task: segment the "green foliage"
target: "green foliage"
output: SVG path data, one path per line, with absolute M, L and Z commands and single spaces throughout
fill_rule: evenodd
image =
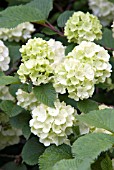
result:
M 88 159 L 92 161 L 98 157 L 100 153 L 105 151 L 111 148 L 114 143 L 114 136 L 113 136 L 106 134 L 98 133 L 94 133 L 92 134 L 88 134 L 79 138 L 73 143 L 72 150 L 73 155 L 78 159 L 85 160 L 83 159 Z
M 107 154 L 106 156 L 101 162 L 101 166 L 102 170 L 113 170 L 112 163 L 112 162 L 109 156 Z
M 46 84 L 42 84 L 44 85 L 34 87 L 33 91 L 35 95 L 39 102 L 40 101 L 42 103 L 43 103 L 48 106 L 50 107 L 54 107 L 54 102 L 56 99 L 56 92 L 52 84 L 50 83 Z
M 92 100 L 88 99 L 84 100 L 81 101 L 81 99 L 78 103 L 77 101 L 77 106 L 80 111 L 84 113 L 87 113 L 93 110 L 98 110 L 98 103 Z
M 90 167 L 90 162 L 89 161 L 85 159 L 84 161 L 76 159 L 71 159 L 69 160 L 62 160 L 56 163 L 54 167 L 53 166 L 53 170 L 91 170 Z
M 38 138 L 33 137 L 27 141 L 23 148 L 22 153 L 22 157 L 23 161 L 29 165 L 34 165 L 38 163 L 38 159 L 41 154 L 43 153 L 45 148 L 44 148 L 43 144 L 39 143 Z
M 67 54 L 72 51 L 75 46 L 75 44 L 73 43 L 71 44 L 70 44 L 66 47 L 65 51 L 65 55 L 69 55 Z
M 114 122 L 113 124 L 114 120 L 114 109 L 105 109 L 101 110 L 98 110 L 92 111 L 87 114 L 78 116 L 77 119 L 81 121 L 82 122 L 86 123 L 86 124 L 100 128 L 103 128 L 110 131 L 114 133 Z
M 9 7 L 5 10 L 0 13 L 0 27 L 11 28 L 15 27 L 19 24 L 25 22 L 29 22 L 44 23 L 46 19 L 47 18 L 49 13 L 52 8 L 52 0 L 33 0 L 33 1 L 25 5 L 24 5 Z M 41 12 L 44 11 L 43 13 Z M 14 18 L 15 15 L 15 20 Z
M 26 166 L 23 164 L 19 164 L 19 165 L 14 162 L 9 162 L 3 166 L 2 169 L 3 170 L 27 170 Z
M 10 120 L 11 125 L 16 128 L 22 129 L 23 134 L 26 139 L 28 139 L 29 138 L 31 133 L 29 125 L 29 120 L 31 119 L 31 115 L 28 113 L 30 112 L 24 111 L 18 115 L 14 117 L 11 117 Z
M 2 86 L 10 84 L 16 84 L 20 83 L 19 79 L 17 77 L 9 76 L 0 76 L 0 86 Z
M 104 28 L 103 31 L 103 36 L 101 40 L 100 40 L 96 42 L 105 47 L 111 48 L 114 48 L 114 38 L 112 36 L 112 30 L 108 29 L 109 28 Z
M 17 115 L 21 113 L 23 109 L 19 106 L 17 105 L 13 102 L 9 100 L 4 100 L 6 101 L 2 101 L 0 104 L 0 109 L 6 113 L 9 117 L 12 117 Z
M 51 146 L 47 148 L 43 154 L 43 155 L 40 156 L 39 160 L 40 170 L 50 170 L 54 169 L 52 168 L 56 163 L 57 162 L 63 159 L 68 159 L 72 158 L 71 150 L 70 146 L 64 144 L 59 146 L 58 147 L 54 145 Z
M 66 22 L 69 18 L 71 16 L 73 16 L 71 15 L 75 12 L 73 11 L 67 11 L 63 12 L 59 17 L 58 16 L 57 23 L 59 27 L 64 27 Z

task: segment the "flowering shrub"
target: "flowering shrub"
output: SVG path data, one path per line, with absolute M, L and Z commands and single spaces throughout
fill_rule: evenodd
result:
M 112 0 L 67 0 L 63 2 L 50 0 L 4 0 L 3 4 L 0 1 L 0 94 L 0 169 L 5 170 L 65 170 L 83 170 L 107 170 L 113 170 L 114 164 L 114 88 L 114 4 Z

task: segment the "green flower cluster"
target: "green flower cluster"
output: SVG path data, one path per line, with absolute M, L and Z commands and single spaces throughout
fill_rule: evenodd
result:
M 24 22 L 26 23 L 22 23 L 17 26 L 17 27 L 9 29 L 7 28 L 0 28 L 0 39 L 4 40 L 4 41 L 8 40 L 9 41 L 14 41 L 19 42 L 20 40 L 24 41 L 22 40 L 28 40 L 26 39 L 31 38 L 31 33 L 35 31 L 33 24 L 32 24 L 28 22 Z
M 112 35 L 114 39 L 114 22 L 113 20 L 112 29 L 113 34 Z
M 31 80 L 34 85 L 40 85 L 41 83 L 45 84 L 49 82 L 53 77 L 53 70 L 55 69 L 55 65 L 60 62 L 62 57 L 64 57 L 65 48 L 63 47 L 62 43 L 57 42 L 54 40 L 49 40 L 48 42 L 40 38 L 36 38 L 32 39 L 29 39 L 26 45 L 23 45 L 20 51 L 22 55 L 22 61 L 23 63 L 21 64 L 19 69 L 17 73 L 18 73 L 22 83 L 24 83 L 30 80 Z M 57 49 L 55 48 L 56 46 L 57 44 Z M 61 52 L 62 50 L 62 54 Z
M 0 113 L 0 150 L 6 147 L 6 146 L 13 145 L 19 143 L 19 136 L 23 134 L 22 133 L 21 130 L 15 128 L 10 125 L 9 121 L 9 117 L 4 113 Z
M 68 42 L 74 42 L 79 44 L 83 41 L 94 41 L 95 39 L 97 40 L 102 38 L 102 31 L 101 33 L 102 25 L 101 26 L 100 22 L 97 17 L 87 12 L 86 14 L 80 11 L 78 12 L 74 12 L 74 14 L 67 20 L 64 31 L 64 35 L 67 36 Z
M 39 137 L 39 141 L 45 145 L 45 146 L 49 146 L 51 144 L 56 144 L 57 146 L 62 144 L 64 143 L 69 144 L 68 134 L 69 136 L 72 132 L 72 127 L 76 121 L 75 115 L 76 117 L 77 112 L 74 108 L 69 105 L 66 105 L 65 102 L 62 102 L 62 103 L 58 100 L 54 103 L 55 107 L 56 108 L 51 108 L 43 104 L 38 105 L 32 112 L 32 118 L 30 121 L 31 132 Z
M 55 72 L 54 86 L 57 92 L 64 94 L 67 89 L 70 98 L 74 98 L 77 102 L 80 98 L 82 100 L 91 97 L 94 91 L 94 85 L 100 83 L 104 82 L 107 77 L 110 77 L 111 67 L 109 63 L 109 57 L 110 57 L 106 50 L 102 47 L 99 46 L 92 42 L 88 42 L 84 41 L 79 45 L 77 46 L 65 57 L 64 62 L 60 64 L 56 67 Z
M 106 26 L 110 24 L 114 18 L 114 3 L 111 2 L 107 0 L 88 0 L 90 9 L 92 10 L 93 14 L 97 16 L 101 22 L 103 26 Z

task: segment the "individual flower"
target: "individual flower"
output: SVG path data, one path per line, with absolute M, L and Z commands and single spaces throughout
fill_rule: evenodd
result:
M 29 111 L 33 110 L 36 106 L 38 106 L 39 103 L 36 98 L 34 94 L 32 93 L 34 92 L 28 93 L 26 92 L 21 89 L 17 89 L 19 90 L 16 92 L 17 101 L 17 105 L 18 105 L 27 110 L 31 110 Z
M 93 14 L 97 16 L 101 22 L 103 26 L 106 26 L 110 24 L 114 18 L 114 3 L 111 2 L 107 0 L 88 0 L 89 4 L 89 8 L 92 10 Z
M 20 51 L 22 55 L 22 61 L 23 63 L 21 64 L 17 73 L 18 73 L 22 83 L 24 83 L 27 81 L 31 80 L 34 85 L 40 85 L 41 83 L 45 84 L 49 82 L 53 77 L 53 70 L 54 70 L 56 65 L 61 61 L 64 55 L 65 51 L 65 47 L 62 46 L 62 44 L 53 40 L 46 41 L 41 38 L 35 38 L 33 39 L 29 39 L 26 45 L 23 45 Z
M 54 85 L 55 88 L 57 92 L 62 94 L 66 93 L 66 89 L 67 90 L 70 98 L 72 98 L 77 101 L 80 99 L 82 100 L 88 98 L 92 96 L 94 91 L 94 72 L 90 64 L 87 63 L 87 64 L 81 62 L 75 58 L 73 57 L 69 57 L 67 56 L 64 61 L 64 62 L 57 66 L 55 70 Z
M 5 71 L 7 71 L 9 68 L 10 59 L 9 54 L 9 50 L 8 49 L 0 39 L 0 70 Z
M 9 87 L 7 86 L 0 86 L 0 99 L 3 100 L 10 100 L 14 101 L 15 100 L 13 96 L 11 95 L 9 91 Z
M 94 84 L 103 83 L 106 79 L 106 78 L 110 77 L 111 73 L 111 64 L 109 64 L 109 60 L 110 56 L 107 51 L 108 50 L 106 50 L 102 47 L 98 45 L 93 42 L 88 42 L 84 41 L 79 44 L 81 45 L 76 46 L 68 55 L 68 56 L 76 58 L 78 60 L 82 63 L 83 63 L 91 65 L 92 68 L 94 73 Z M 89 75 L 89 68 L 87 68 L 88 72 Z
M 9 29 L 7 28 L 0 28 L 0 39 L 4 40 L 4 41 L 8 40 L 9 41 L 14 41 L 19 42 L 20 40 L 24 41 L 22 40 L 26 40 L 30 38 L 31 38 L 31 33 L 35 31 L 33 24 L 32 24 L 28 22 L 24 22 L 26 23 L 22 23 L 18 25 L 17 26 L 17 27 Z
M 17 128 L 12 127 L 9 121 L 9 117 L 4 113 L 0 113 L 0 150 L 5 148 L 6 146 L 13 145 L 19 143 L 20 140 L 19 136 L 22 135 L 22 131 L 19 129 L 15 129 Z
M 77 112 L 74 108 L 69 105 L 66 105 L 65 102 L 61 102 L 58 100 L 54 103 L 55 107 L 56 108 L 52 108 L 47 106 L 43 104 L 38 105 L 32 112 L 32 118 L 30 121 L 31 132 L 39 137 L 40 140 L 38 140 L 46 146 L 48 146 L 51 144 L 56 144 L 57 146 L 62 144 L 65 143 L 69 143 L 68 135 L 69 135 L 73 132 L 72 130 L 72 126 L 76 123 L 76 119 L 75 117 L 77 113 Z
M 86 14 L 80 11 L 76 12 L 74 12 L 74 13 L 68 20 L 65 25 L 64 34 L 67 38 L 69 43 L 70 42 L 74 42 L 79 44 L 83 41 L 94 41 L 95 39 L 97 40 L 102 38 L 102 33 L 101 28 L 102 30 L 102 24 L 101 26 L 100 22 L 97 17 L 93 15 L 88 12 Z

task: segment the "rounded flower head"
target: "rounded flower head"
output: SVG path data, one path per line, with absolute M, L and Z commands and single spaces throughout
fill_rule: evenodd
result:
M 69 143 L 68 136 L 69 135 L 72 133 L 72 127 L 76 121 L 75 116 L 77 112 L 74 108 L 70 106 L 65 104 L 64 102 L 60 103 L 60 102 L 58 99 L 55 103 L 55 108 L 51 108 L 43 104 L 41 104 L 35 108 L 32 112 L 32 118 L 30 121 L 31 132 L 36 135 L 40 138 L 40 142 L 44 144 L 45 146 L 49 146 L 51 144 L 56 144 L 57 146 L 62 144 L 65 143 Z
M 107 51 L 108 50 L 106 50 L 102 47 L 92 42 L 88 42 L 84 41 L 79 45 L 77 46 L 72 50 L 73 51 L 69 53 L 68 56 L 76 58 L 81 63 L 83 63 L 91 65 L 92 68 L 94 73 L 94 84 L 102 83 L 107 79 L 105 78 L 110 77 L 111 73 L 110 74 L 111 70 L 111 65 L 109 63 L 109 59 L 110 57 Z M 89 68 L 86 69 L 89 70 Z
M 8 40 L 9 41 L 14 41 L 19 42 L 20 40 L 24 41 L 22 40 L 28 40 L 26 39 L 31 38 L 31 33 L 35 31 L 33 24 L 29 23 L 30 22 L 27 22 L 19 24 L 17 27 L 11 29 L 5 28 L 0 28 L 0 39 L 3 39 L 4 41 Z
M 93 13 L 95 15 L 99 18 L 103 26 L 106 26 L 110 24 L 110 23 L 114 18 L 114 3 L 111 2 L 107 0 L 88 0 L 89 2 L 89 6 Z
M 10 59 L 9 56 L 9 50 L 8 49 L 0 39 L 0 70 L 5 71 L 7 71 L 9 68 Z
M 3 100 L 10 100 L 14 101 L 15 100 L 13 96 L 11 95 L 9 91 L 9 87 L 7 86 L 0 86 L 0 99 Z
M 53 74 L 53 69 L 55 69 L 56 64 L 58 64 L 61 60 L 63 58 L 63 54 L 65 50 L 65 49 L 60 42 L 55 42 L 55 40 L 46 41 L 41 38 L 35 38 L 33 39 L 29 39 L 26 45 L 23 45 L 20 51 L 22 55 L 22 59 L 23 63 L 20 66 L 18 73 L 22 82 L 25 83 L 27 79 L 32 81 L 34 85 L 40 85 L 41 83 L 45 84 L 52 80 Z M 61 56 L 59 50 L 62 51 L 62 55 Z M 57 44 L 57 49 L 56 47 Z
M 102 38 L 102 31 L 101 33 L 102 25 L 101 26 L 100 22 L 97 18 L 97 17 L 87 12 L 86 14 L 80 11 L 79 12 L 75 12 L 69 19 L 66 23 L 64 32 L 65 36 L 67 36 L 68 41 L 70 42 L 74 42 L 79 44 L 83 41 L 85 40 L 86 41 L 94 41 L 96 38 L 97 40 Z
M 91 97 L 94 91 L 94 82 L 93 84 L 94 78 L 94 72 L 90 64 L 81 63 L 80 61 L 75 58 L 67 56 L 63 63 L 62 63 L 55 69 L 55 73 L 54 86 L 57 92 L 62 93 L 60 94 L 66 93 L 66 89 L 67 90 L 70 98 L 72 98 L 77 101 L 80 99 L 83 100 L 83 99 Z
M 7 146 L 11 145 L 16 144 L 18 143 L 20 139 L 19 138 L 20 134 L 21 136 L 22 134 L 21 130 L 15 128 L 11 126 L 9 122 L 9 118 L 6 114 L 2 113 L 0 113 L 0 150 L 6 147 Z
M 17 102 L 18 100 L 17 105 L 18 105 L 27 110 L 31 110 L 30 111 L 32 110 L 39 104 L 36 98 L 33 93 L 34 92 L 28 93 L 26 92 L 21 89 L 17 89 L 19 90 L 16 92 Z

